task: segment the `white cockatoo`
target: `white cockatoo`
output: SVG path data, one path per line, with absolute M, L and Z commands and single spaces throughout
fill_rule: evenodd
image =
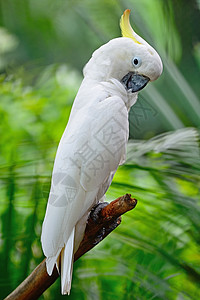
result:
M 144 40 L 133 31 L 129 22 L 130 10 L 126 10 L 121 18 L 120 24 L 123 37 L 113 39 L 95 51 L 83 70 L 84 78 L 73 104 L 70 117 L 66 128 L 60 141 L 55 159 L 49 196 L 45 218 L 43 223 L 41 240 L 44 253 L 46 257 L 47 274 L 51 275 L 55 265 L 61 268 L 61 294 L 70 294 L 73 264 L 73 257 L 83 237 L 88 215 L 93 206 L 104 199 L 106 192 L 119 165 L 125 161 L 127 143 L 129 132 L 128 113 L 130 108 L 137 100 L 138 91 L 145 87 L 148 82 L 156 80 L 162 74 L 162 62 L 157 52 Z

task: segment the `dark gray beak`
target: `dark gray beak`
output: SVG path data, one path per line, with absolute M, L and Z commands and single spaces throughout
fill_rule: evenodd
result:
M 131 90 L 132 93 L 137 92 L 144 88 L 146 86 L 150 79 L 147 77 L 143 75 L 141 75 L 137 73 L 130 72 L 124 76 L 121 81 L 124 86 L 125 86 L 127 90 Z

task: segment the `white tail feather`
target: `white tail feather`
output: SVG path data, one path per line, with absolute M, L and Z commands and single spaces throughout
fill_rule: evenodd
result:
M 75 229 L 74 227 L 67 242 L 61 252 L 61 293 L 64 294 L 70 294 L 71 284 L 72 277 L 73 263 L 73 256 L 74 238 Z
M 46 264 L 47 272 L 49 275 L 50 276 L 51 276 L 55 265 L 55 263 L 58 271 L 59 272 L 57 261 L 58 260 L 59 260 L 60 249 L 59 249 L 56 254 L 55 256 L 46 258 Z

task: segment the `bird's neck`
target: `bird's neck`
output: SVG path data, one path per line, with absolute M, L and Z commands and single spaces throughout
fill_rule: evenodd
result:
M 134 93 L 128 92 L 121 82 L 116 79 L 111 79 L 107 81 L 102 81 L 100 82 L 96 80 L 94 80 L 90 78 L 84 78 L 73 105 L 72 111 L 76 111 L 84 107 L 89 105 L 93 105 L 96 101 L 101 101 L 111 96 L 117 96 L 121 98 L 126 106 L 128 111 L 129 111 L 130 107 L 136 103 L 137 99 L 137 93 Z
M 109 92 L 110 96 L 119 96 L 124 102 L 129 112 L 130 107 L 136 103 L 137 99 L 137 93 L 128 92 L 121 82 L 116 79 L 113 78 L 105 82 L 101 82 L 100 84 L 104 86 L 105 90 Z

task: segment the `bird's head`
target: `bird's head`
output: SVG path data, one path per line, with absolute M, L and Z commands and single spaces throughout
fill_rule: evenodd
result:
M 134 32 L 129 21 L 130 10 L 127 9 L 121 17 L 120 25 L 123 37 L 110 40 L 108 43 L 102 46 L 93 53 L 92 57 L 84 68 L 84 76 L 99 81 L 107 81 L 114 78 L 120 81 L 125 86 L 128 91 L 137 92 L 146 86 L 149 81 L 154 81 L 161 75 L 163 67 L 160 57 L 153 47 L 150 46 L 147 42 Z

